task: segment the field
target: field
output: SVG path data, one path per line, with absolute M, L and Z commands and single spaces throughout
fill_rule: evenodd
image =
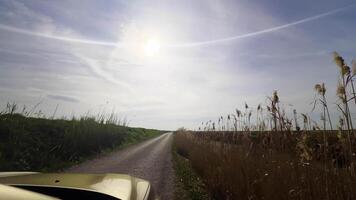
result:
M 159 135 L 161 132 L 157 130 L 127 127 L 125 123 L 120 122 L 113 117 L 105 118 L 101 116 L 97 117 L 86 117 L 67 119 L 57 119 L 29 116 L 28 112 L 23 111 L 17 112 L 16 104 L 8 104 L 7 109 L 0 114 L 0 171 L 24 171 L 54 171 L 59 170 L 92 157 L 103 152 L 112 150 L 123 145 L 140 141 Z
M 337 88 L 337 98 L 336 104 L 340 117 L 337 123 L 333 123 L 326 96 L 326 88 L 324 83 L 319 83 L 314 86 L 315 92 L 315 99 L 313 111 L 319 110 L 321 114 L 321 124 L 317 123 L 306 113 L 299 113 L 295 110 L 291 111 L 293 117 L 288 117 L 276 90 L 268 99 L 267 105 L 260 104 L 255 108 L 251 108 L 246 102 L 244 110 L 236 109 L 233 113 L 226 116 L 220 116 L 216 122 L 211 120 L 201 123 L 196 132 L 182 128 L 176 131 L 174 142 L 176 152 L 190 161 L 193 168 L 203 181 L 212 199 L 310 199 L 356 199 L 356 177 L 355 170 L 356 140 L 352 112 L 356 104 L 356 97 L 354 85 L 354 78 L 356 74 L 356 62 L 353 62 L 353 70 L 348 66 L 340 55 L 335 52 L 334 60 L 339 69 L 339 84 Z M 302 117 L 302 123 L 297 119 Z

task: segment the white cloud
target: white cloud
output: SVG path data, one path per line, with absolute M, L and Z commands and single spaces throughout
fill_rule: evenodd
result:
M 0 43 L 0 81 L 2 94 L 0 102 L 17 101 L 22 104 L 36 104 L 39 98 L 50 97 L 45 99 L 41 109 L 49 114 L 59 105 L 58 116 L 85 113 L 89 110 L 93 113 L 105 110 L 109 112 L 114 109 L 131 120 L 131 125 L 165 129 L 183 126 L 194 128 L 203 120 L 214 119 L 220 115 L 233 112 L 236 107 L 242 107 L 246 101 L 252 106 L 265 102 L 265 96 L 270 94 L 275 89 L 280 90 L 281 98 L 286 104 L 291 103 L 301 112 L 308 112 L 309 108 L 306 104 L 313 98 L 312 86 L 317 82 L 325 80 L 332 95 L 335 79 L 333 66 L 327 55 L 328 51 L 336 47 L 353 50 L 345 41 L 334 41 L 326 43 L 314 43 L 314 39 L 322 33 L 312 35 L 301 28 L 286 29 L 283 25 L 274 33 L 267 36 L 214 46 L 196 46 L 192 48 L 173 48 L 173 44 L 190 43 L 196 41 L 212 40 L 235 34 L 242 34 L 267 29 L 275 25 L 287 23 L 284 19 L 276 18 L 261 6 L 250 3 L 232 2 L 210 0 L 202 6 L 200 2 L 180 1 L 175 4 L 164 2 L 156 4 L 142 2 L 117 4 L 104 3 L 97 1 L 93 4 L 89 2 L 76 2 L 70 1 L 52 2 L 33 1 L 35 2 L 5 1 L 0 14 Z M 146 57 L 140 50 L 142 41 L 153 36 L 158 37 L 162 43 L 162 49 L 156 57 Z M 80 104 L 74 102 L 70 98 L 76 99 Z

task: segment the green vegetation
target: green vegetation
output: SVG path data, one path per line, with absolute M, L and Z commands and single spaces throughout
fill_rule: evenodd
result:
M 205 190 L 205 186 L 201 179 L 199 177 L 194 171 L 189 161 L 185 158 L 177 153 L 175 148 L 173 145 L 173 160 L 174 168 L 176 175 L 175 186 L 175 199 L 196 200 L 202 200 L 209 199 L 207 191 Z
M 202 179 L 212 199 L 314 199 L 356 199 L 356 176 L 355 172 L 356 150 L 356 139 L 351 108 L 355 108 L 356 102 L 356 95 L 354 87 L 354 79 L 356 75 L 356 61 L 352 65 L 352 70 L 338 53 L 334 53 L 334 60 L 339 69 L 339 82 L 336 93 L 338 98 L 336 104 L 340 114 L 337 130 L 333 130 L 333 125 L 326 96 L 326 87 L 324 83 L 316 84 L 314 88 L 316 93 L 313 111 L 319 107 L 321 112 L 321 126 L 305 113 L 301 113 L 303 127 L 299 126 L 298 113 L 294 108 L 292 118 L 287 116 L 286 112 L 276 90 L 267 100 L 267 105 L 258 105 L 257 108 L 252 108 L 246 103 L 243 110 L 236 109 L 234 113 L 219 117 L 217 122 L 210 120 L 201 124 L 197 131 L 178 130 L 175 135 L 174 143 L 177 153 L 189 159 L 194 170 Z M 255 114 L 257 120 L 252 120 Z
M 114 122 L 113 117 L 97 119 L 93 117 L 83 117 L 79 119 L 74 118 L 70 120 L 64 119 L 53 119 L 39 118 L 24 116 L 26 112 L 20 114 L 16 113 L 16 104 L 12 105 L 8 104 L 7 109 L 0 116 L 0 171 L 5 171 L 9 170 L 14 171 L 18 170 L 37 171 L 55 171 L 92 157 L 101 152 L 108 151 L 126 144 L 137 142 L 160 134 L 160 131 L 140 128 L 132 128 L 120 125 Z

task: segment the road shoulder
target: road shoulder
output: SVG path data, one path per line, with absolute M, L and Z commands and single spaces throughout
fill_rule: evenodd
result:
M 172 152 L 173 166 L 175 173 L 175 184 L 174 199 L 179 200 L 177 199 L 196 200 L 206 200 L 210 199 L 203 182 L 199 177 L 194 171 L 188 159 L 178 154 L 173 143 Z

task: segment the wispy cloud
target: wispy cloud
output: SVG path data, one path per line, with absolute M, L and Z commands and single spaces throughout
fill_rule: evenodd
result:
M 3 30 L 12 32 L 22 34 L 33 36 L 42 37 L 50 39 L 58 40 L 66 42 L 75 43 L 88 44 L 97 45 L 108 46 L 121 47 L 122 45 L 118 43 L 111 42 L 99 41 L 83 39 L 67 37 L 63 36 L 55 35 L 44 33 L 27 30 L 10 26 L 2 24 L 0 24 L 0 29 Z
M 355 6 L 355 4 L 352 4 L 347 6 L 333 10 L 324 13 L 309 17 L 289 23 L 258 31 L 229 37 L 206 41 L 187 43 L 183 44 L 169 45 L 172 47 L 190 47 L 199 46 L 210 45 L 228 42 L 236 40 L 241 39 L 247 38 L 264 34 L 280 30 L 294 26 L 312 21 L 332 15 L 346 10 L 351 8 Z
M 229 37 L 212 40 L 206 41 L 196 42 L 177 44 L 165 44 L 166 47 L 190 47 L 223 43 L 240 39 L 247 38 L 264 34 L 280 30 L 294 26 L 312 21 L 332 15 L 346 10 L 351 8 L 355 6 L 355 3 L 347 6 L 309 17 L 289 23 L 273 27 L 258 31 Z M 33 36 L 42 37 L 50 39 L 58 40 L 66 42 L 84 44 L 96 45 L 109 46 L 118 48 L 128 46 L 119 42 L 103 41 L 91 40 L 87 39 L 67 37 L 63 36 L 33 31 L 10 26 L 4 24 L 0 24 L 0 29 L 3 30 Z
M 105 79 L 107 81 L 111 82 L 120 86 L 126 89 L 131 92 L 133 91 L 130 85 L 125 82 L 115 78 L 109 73 L 101 68 L 103 67 L 97 63 L 99 61 L 84 56 L 82 55 L 76 54 L 75 56 L 81 60 L 84 65 L 89 67 L 92 71 L 93 72 L 98 76 Z
M 100 0 L 74 2 L 70 0 L 56 1 L 42 1 L 2 0 L 0 4 L 0 91 L 0 102 L 14 101 L 28 105 L 37 104 L 39 96 L 46 98 L 46 103 L 41 106 L 42 111 L 52 113 L 57 104 L 61 104 L 60 115 L 67 115 L 72 112 L 79 115 L 89 110 L 96 112 L 104 102 L 106 111 L 114 108 L 133 121 L 131 125 L 167 129 L 173 129 L 182 125 L 192 128 L 203 120 L 223 114 L 243 105 L 245 101 L 251 106 L 264 102 L 266 96 L 276 89 L 280 92 L 282 102 L 292 103 L 299 112 L 309 112 L 308 102 L 312 100 L 313 86 L 316 80 L 325 81 L 331 98 L 335 90 L 332 86 L 337 84 L 336 69 L 328 55 L 329 51 L 339 50 L 350 61 L 356 49 L 350 41 L 356 40 L 354 21 L 356 17 L 351 0 L 341 0 L 337 2 L 330 0 L 311 1 L 307 0 L 294 1 L 293 5 L 282 0 L 273 0 L 274 6 L 268 6 L 271 1 L 256 2 L 240 0 L 232 1 L 200 0 L 193 1 L 187 0 L 176 1 L 174 5 L 164 0 L 157 4 L 146 1 L 120 1 L 108 0 L 104 2 Z M 134 44 L 139 43 L 151 36 L 151 33 L 162 42 L 161 49 L 157 56 L 146 58 Z M 337 8 L 342 5 L 350 6 Z M 279 34 L 267 34 L 275 32 Z
M 54 100 L 64 101 L 66 102 L 77 103 L 81 102 L 79 100 L 73 97 L 61 95 L 47 95 L 47 97 Z

